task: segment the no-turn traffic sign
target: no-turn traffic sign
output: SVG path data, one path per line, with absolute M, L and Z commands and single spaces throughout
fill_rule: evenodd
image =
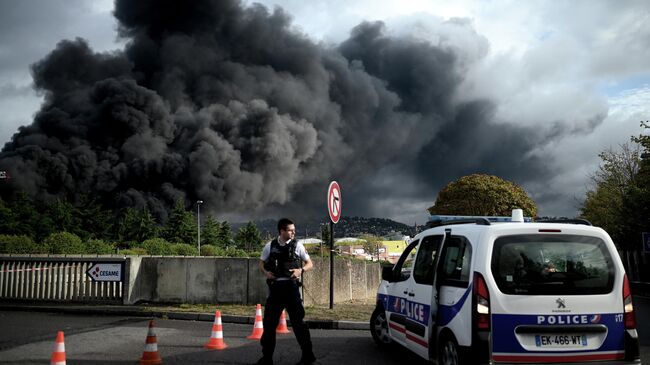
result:
M 328 212 L 331 220 L 334 224 L 338 223 L 341 216 L 342 201 L 341 192 L 339 185 L 336 181 L 332 181 L 329 186 L 327 196 Z

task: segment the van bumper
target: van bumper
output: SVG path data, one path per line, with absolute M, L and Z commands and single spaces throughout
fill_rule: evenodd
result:
M 604 361 L 574 362 L 569 363 L 572 365 L 595 365 L 593 364 L 602 365 L 641 365 L 638 334 L 636 330 L 626 330 L 625 335 L 625 359 L 620 360 Z M 526 363 L 520 362 L 515 363 L 505 362 L 495 362 L 490 359 L 489 364 L 500 365 L 521 365 Z M 528 364 L 543 365 L 556 365 L 561 362 L 550 363 L 548 362 L 531 362 Z M 485 362 L 481 360 L 480 364 L 485 364 Z

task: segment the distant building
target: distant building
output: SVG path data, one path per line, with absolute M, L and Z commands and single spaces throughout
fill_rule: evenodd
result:
M 410 237 L 406 236 L 402 236 L 408 239 L 385 241 L 381 241 L 386 251 L 383 255 L 385 256 L 385 260 L 395 264 L 408 244 Z

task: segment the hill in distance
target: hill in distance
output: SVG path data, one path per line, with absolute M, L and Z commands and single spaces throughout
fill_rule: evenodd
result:
M 416 227 L 408 225 L 388 219 L 382 218 L 349 217 L 343 216 L 334 227 L 334 238 L 355 237 L 365 234 L 371 234 L 381 237 L 397 233 L 413 237 L 416 233 Z M 321 219 L 313 219 L 302 221 L 296 221 L 296 226 L 297 230 L 296 235 L 299 238 L 312 237 L 320 237 L 321 226 L 325 226 L 329 225 L 329 219 L 325 217 Z M 263 239 L 274 237 L 277 235 L 277 219 L 266 219 L 259 221 L 253 221 L 261 233 Z M 233 230 L 234 232 L 246 223 L 233 223 Z

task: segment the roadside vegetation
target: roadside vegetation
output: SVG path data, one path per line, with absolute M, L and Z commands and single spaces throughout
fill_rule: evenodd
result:
M 305 306 L 306 320 L 331 320 L 360 321 L 365 322 L 369 320 L 375 305 L 373 298 L 365 300 L 358 300 L 335 304 L 333 309 L 330 310 L 328 305 L 314 306 Z M 174 311 L 197 313 L 213 313 L 217 310 L 221 311 L 222 315 L 229 315 L 255 317 L 256 305 L 236 305 L 226 304 L 222 305 L 208 304 L 194 304 L 162 305 L 143 304 L 142 307 L 147 311 L 157 312 Z

